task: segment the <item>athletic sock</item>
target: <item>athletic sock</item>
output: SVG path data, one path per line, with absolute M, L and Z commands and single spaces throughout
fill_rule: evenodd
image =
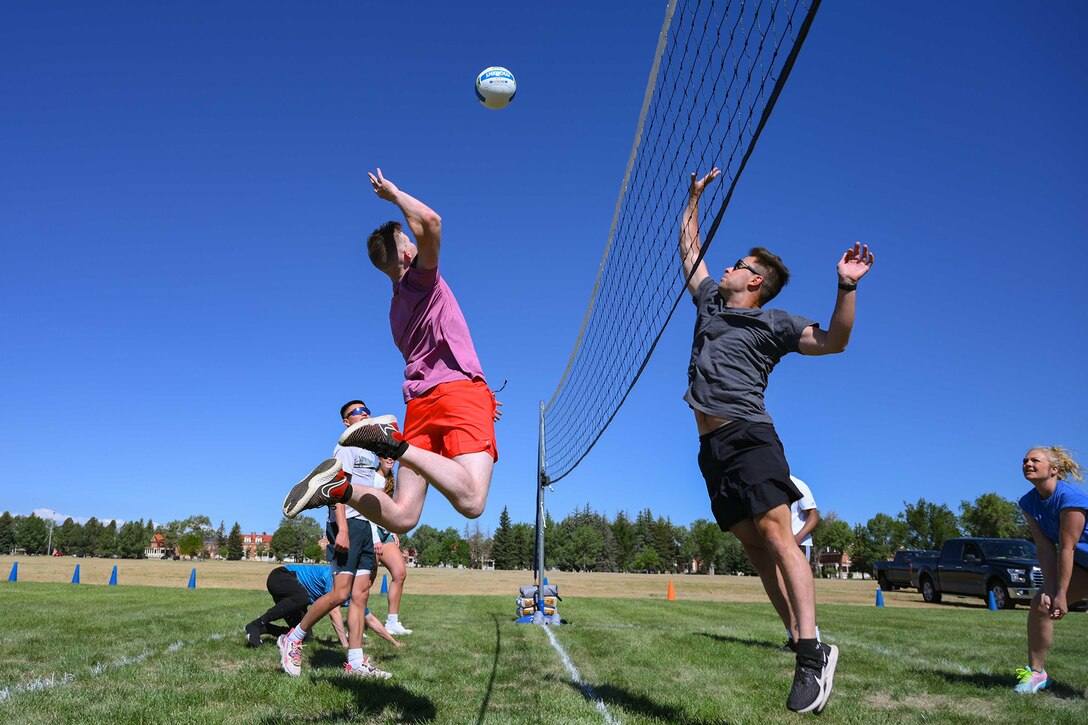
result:
M 821 636 L 820 634 L 820 630 L 818 626 L 816 626 L 815 629 L 817 642 L 822 642 Z
M 399 619 L 399 615 L 394 613 L 388 613 L 387 616 L 386 623 L 387 625 L 391 624 L 398 623 Z
M 362 648 L 356 648 L 352 649 L 348 648 L 348 664 L 354 669 L 362 667 L 364 662 L 363 652 Z
M 301 644 L 307 633 L 300 625 L 291 629 L 287 636 L 289 641 Z
M 799 639 L 797 642 L 797 655 L 798 661 L 804 660 L 822 665 L 824 660 L 824 653 L 819 642 L 815 637 L 810 639 Z

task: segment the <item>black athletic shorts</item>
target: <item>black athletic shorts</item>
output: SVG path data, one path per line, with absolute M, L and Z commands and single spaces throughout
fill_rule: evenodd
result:
M 327 523 L 326 536 L 329 542 L 326 549 L 326 556 L 334 576 L 346 572 L 355 575 L 366 572 L 373 573 L 376 569 L 373 539 L 370 522 L 360 518 L 347 518 L 349 541 L 349 550 L 345 552 L 336 552 L 334 544 L 338 528 L 335 520 L 330 519 Z
M 790 472 L 783 447 L 772 424 L 736 420 L 700 437 L 699 465 L 705 480 L 715 520 L 723 532 L 744 519 L 749 519 L 781 505 L 788 505 L 803 497 L 790 478 Z

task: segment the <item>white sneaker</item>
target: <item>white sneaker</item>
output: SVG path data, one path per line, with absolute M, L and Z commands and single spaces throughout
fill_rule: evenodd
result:
M 385 625 L 386 630 L 392 635 L 398 635 L 403 636 L 412 634 L 413 630 L 405 628 L 399 621 L 394 623 L 387 622 Z
M 345 662 L 344 668 L 345 674 L 360 677 L 371 677 L 379 679 L 390 679 L 393 675 L 389 672 L 381 670 L 371 665 L 368 661 L 364 660 L 363 664 L 359 667 L 355 668 L 349 663 Z
M 288 674 L 294 677 L 300 676 L 301 672 L 301 643 L 294 642 L 289 639 L 287 635 L 280 635 L 276 641 L 281 653 L 281 667 Z

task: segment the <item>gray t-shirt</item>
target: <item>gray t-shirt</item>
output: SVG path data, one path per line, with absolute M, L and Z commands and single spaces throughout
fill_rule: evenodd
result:
M 694 300 L 697 310 L 691 358 L 688 371 L 688 388 L 684 398 L 693 409 L 722 419 L 773 423 L 764 405 L 764 394 L 770 373 L 784 354 L 797 351 L 799 339 L 805 329 L 819 323 L 780 310 L 736 308 L 727 307 L 719 294 L 716 280 L 708 276 L 699 286 Z

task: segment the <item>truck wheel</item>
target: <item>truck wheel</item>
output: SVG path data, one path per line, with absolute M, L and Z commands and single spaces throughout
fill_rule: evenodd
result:
M 885 573 L 881 571 L 878 576 L 878 582 L 879 588 L 883 591 L 894 591 L 894 586 L 890 584 Z
M 996 605 L 998 609 L 1013 609 L 1015 606 L 1015 601 L 1010 597 L 1007 589 L 1002 582 L 995 580 L 990 583 L 987 591 L 992 594 Z
M 927 577 L 921 581 L 921 590 L 924 601 L 928 603 L 940 603 L 941 599 L 941 593 L 937 591 L 933 581 Z

